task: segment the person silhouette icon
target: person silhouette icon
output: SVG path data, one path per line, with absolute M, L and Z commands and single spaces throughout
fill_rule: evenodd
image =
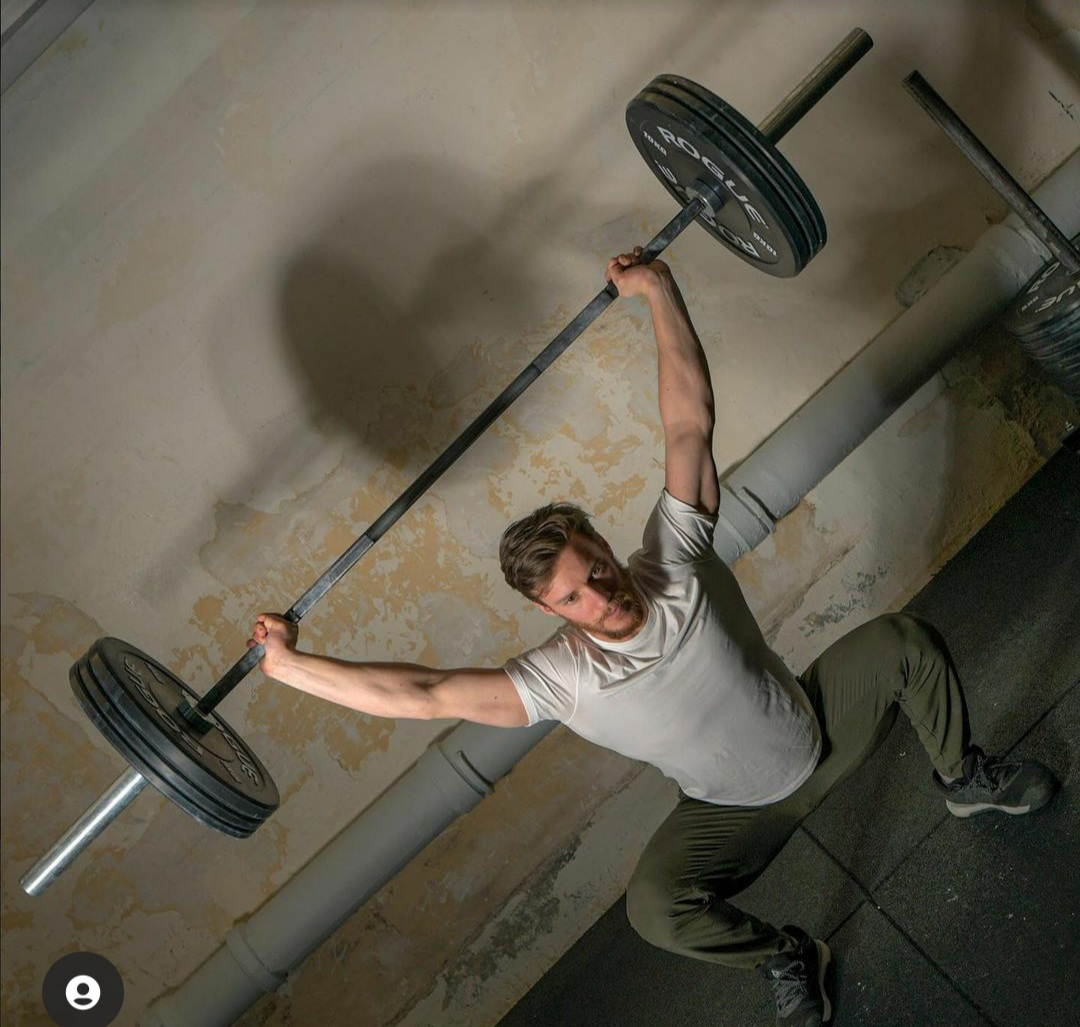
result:
M 69 980 L 65 989 L 65 996 L 68 1003 L 73 1009 L 86 1010 L 91 1009 L 96 1006 L 101 997 L 101 987 L 95 978 L 87 974 L 79 974 Z

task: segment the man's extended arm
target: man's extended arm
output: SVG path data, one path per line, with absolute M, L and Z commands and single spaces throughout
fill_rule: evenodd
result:
M 259 614 L 248 645 L 264 644 L 266 653 L 259 666 L 266 675 L 305 692 L 378 717 L 420 719 L 462 719 L 502 727 L 525 726 L 528 722 L 526 711 L 509 676 L 504 670 L 475 668 L 440 670 L 402 663 L 353 663 L 296 651 L 297 627 L 277 615 Z
M 658 353 L 658 386 L 660 415 L 665 434 L 665 487 L 672 496 L 706 513 L 715 514 L 719 505 L 719 485 L 712 449 L 714 418 L 713 394 L 706 357 L 688 314 L 680 292 L 666 264 L 656 261 L 648 265 L 638 265 L 637 260 L 641 252 L 639 247 L 631 254 L 624 254 L 609 261 L 607 277 L 614 282 L 622 296 L 642 295 L 649 301 Z

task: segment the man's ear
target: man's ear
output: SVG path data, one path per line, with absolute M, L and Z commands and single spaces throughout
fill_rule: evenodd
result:
M 533 600 L 533 605 L 544 613 L 550 616 L 559 616 L 557 613 L 544 603 L 537 600 Z

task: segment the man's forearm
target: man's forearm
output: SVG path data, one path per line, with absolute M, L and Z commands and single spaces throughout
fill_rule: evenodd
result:
M 660 417 L 666 432 L 682 430 L 694 430 L 706 435 L 711 434 L 714 421 L 713 393 L 705 354 L 690 319 L 677 284 L 669 275 L 663 275 L 648 295 L 658 353 L 658 385 Z
M 353 663 L 313 654 L 294 651 L 276 661 L 269 675 L 285 684 L 329 701 L 379 717 L 425 719 L 431 716 L 430 688 L 444 678 L 443 672 L 421 666 L 396 663 Z

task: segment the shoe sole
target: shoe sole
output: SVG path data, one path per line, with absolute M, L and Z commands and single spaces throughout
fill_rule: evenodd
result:
M 823 999 L 823 1009 L 822 1020 L 823 1024 L 831 1021 L 833 1014 L 833 1005 L 826 981 L 832 962 L 831 949 L 822 941 L 814 939 L 818 954 L 818 986 Z
M 1045 802 L 1013 807 L 985 803 L 979 804 L 959 804 L 946 800 L 946 806 L 953 815 L 960 818 L 965 818 L 987 812 L 999 812 L 1011 815 L 1023 815 L 1043 807 L 1049 799 Z

